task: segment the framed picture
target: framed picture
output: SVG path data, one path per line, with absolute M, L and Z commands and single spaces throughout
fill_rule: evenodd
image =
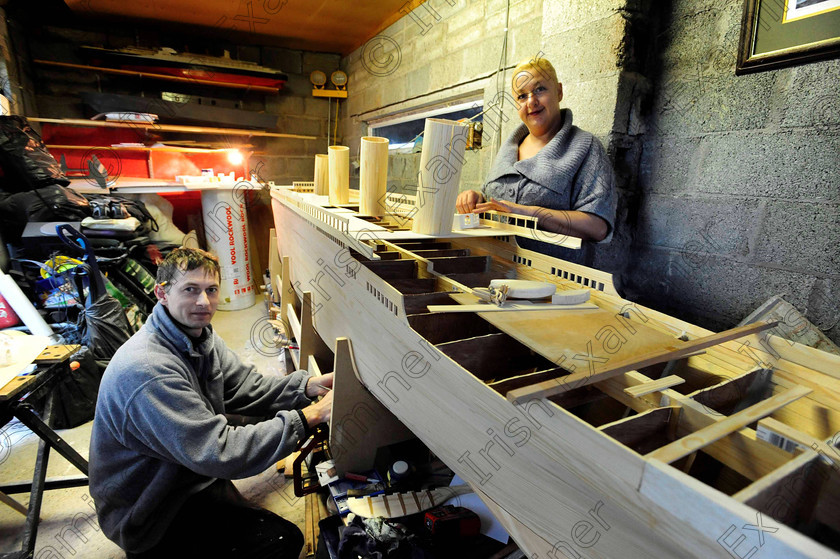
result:
M 745 0 L 740 43 L 736 71 L 738 75 L 802 63 L 837 56 L 840 52 L 840 0 Z

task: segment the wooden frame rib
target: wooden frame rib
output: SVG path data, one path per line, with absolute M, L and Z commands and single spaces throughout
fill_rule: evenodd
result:
M 811 393 L 811 389 L 803 387 L 796 387 L 747 408 L 737 413 L 648 454 L 645 458 L 658 460 L 669 464 L 703 448 L 720 439 L 774 412 L 788 404 Z
M 590 370 L 574 373 L 559 380 L 547 381 L 507 392 L 506 398 L 513 403 L 518 403 L 535 398 L 544 398 L 567 390 L 571 387 L 576 388 L 608 379 L 620 374 L 652 365 L 681 358 L 698 351 L 728 341 L 766 330 L 777 325 L 779 321 L 764 321 L 735 328 L 719 333 L 686 342 L 679 348 L 668 351 L 659 351 L 621 361 L 596 372 Z

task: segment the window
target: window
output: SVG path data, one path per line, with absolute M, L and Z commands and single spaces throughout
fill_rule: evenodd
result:
M 426 118 L 439 118 L 452 120 L 469 119 L 483 112 L 483 101 L 477 100 L 473 102 L 464 102 L 454 105 L 440 106 L 409 114 L 396 115 L 388 117 L 369 123 L 370 135 L 389 138 L 389 150 L 397 150 L 408 153 L 421 150 L 416 142 L 419 134 L 423 132 Z M 474 122 L 482 122 L 483 115 L 473 119 Z

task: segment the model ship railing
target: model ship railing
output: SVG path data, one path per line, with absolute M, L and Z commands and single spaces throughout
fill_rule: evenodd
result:
M 294 181 L 292 184 L 292 190 L 296 192 L 306 193 L 310 193 L 314 192 L 315 188 L 315 181 Z
M 350 222 L 349 218 L 330 212 L 317 205 L 308 203 L 291 190 L 287 188 L 276 187 L 271 190 L 277 196 L 295 212 L 302 214 L 319 223 L 319 227 L 313 225 L 314 228 L 344 248 L 350 246 L 372 260 L 379 259 L 371 246 L 355 238 L 350 231 Z
M 491 210 L 478 214 L 480 225 L 497 229 L 504 233 L 532 238 L 539 241 L 572 249 L 580 249 L 582 239 L 540 230 L 538 226 L 540 218 Z M 410 194 L 388 192 L 384 198 L 386 213 L 401 219 L 410 219 L 417 211 L 416 204 L 417 197 Z

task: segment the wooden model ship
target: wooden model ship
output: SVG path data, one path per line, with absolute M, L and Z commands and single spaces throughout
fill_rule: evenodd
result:
M 300 343 L 299 367 L 336 372 L 331 447 L 339 473 L 371 466 L 375 447 L 416 435 L 475 490 L 529 558 L 741 557 L 840 557 L 839 451 L 832 442 L 840 426 L 840 358 L 772 335 L 772 324 L 759 323 L 717 334 L 618 297 L 608 274 L 518 248 L 514 237 L 535 232 L 530 223 L 509 224 L 504 216 L 484 216 L 484 228 L 433 236 L 412 233 L 397 211 L 389 218 L 360 215 L 352 206 L 330 207 L 326 196 L 274 187 L 271 193 L 282 272 L 277 278 L 283 316 Z M 589 289 L 589 302 L 570 307 L 501 310 L 480 304 L 473 290 L 501 278 L 550 282 L 560 295 L 571 290 Z

